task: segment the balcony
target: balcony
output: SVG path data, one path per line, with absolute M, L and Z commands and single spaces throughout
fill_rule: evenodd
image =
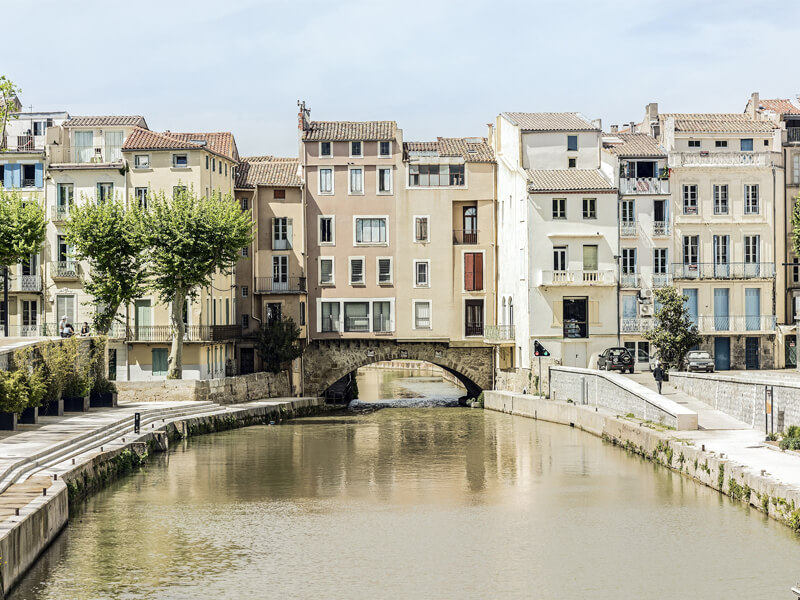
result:
M 620 320 L 620 333 L 639 333 L 651 330 L 654 325 L 654 319 L 650 318 L 624 318 Z
M 702 151 L 698 152 L 674 152 L 669 154 L 669 161 L 670 167 L 738 167 L 742 166 L 761 167 L 782 166 L 781 153 L 775 152 L 723 152 Z
M 45 136 L 21 135 L 8 135 L 6 142 L 6 150 L 10 152 L 23 152 L 27 153 L 43 151 L 45 146 Z
M 484 327 L 482 323 L 465 323 L 465 337 L 480 337 L 484 335 Z
M 170 342 L 174 338 L 169 325 L 136 325 L 126 328 L 120 324 L 115 324 L 110 333 L 109 337 L 123 338 L 131 342 Z M 228 341 L 242 338 L 242 328 L 238 325 L 186 325 L 184 338 L 184 342 Z
M 61 222 L 66 221 L 69 217 L 69 206 L 54 206 L 51 210 L 51 220 L 55 222 Z
M 307 290 L 306 281 L 306 277 L 257 277 L 255 280 L 255 293 L 260 294 L 288 294 L 305 293 Z
M 9 275 L 9 292 L 23 292 L 38 293 L 42 291 L 42 279 L 40 275 L 19 275 L 15 276 Z M 2 276 L 0 276 L 0 293 L 3 289 L 3 283 Z
M 670 237 L 670 229 L 668 221 L 653 221 L 653 237 Z
M 620 287 L 627 288 L 640 288 L 640 275 L 637 273 L 622 273 L 620 276 Z
M 90 166 L 92 165 L 103 166 L 111 164 L 122 164 L 123 160 L 121 146 L 106 146 L 102 144 L 98 146 L 75 146 L 69 147 L 52 145 L 54 146 L 49 146 L 51 165 L 57 164 L 62 165 L 81 165 Z
M 615 285 L 616 282 L 613 270 L 566 270 L 562 271 L 542 271 L 542 285 L 547 286 L 590 286 Z
M 670 194 L 669 179 L 647 178 L 623 178 L 621 177 L 619 181 L 619 191 L 621 195 L 650 194 Z
M 769 279 L 775 277 L 775 265 L 771 263 L 729 263 L 725 264 L 707 263 L 694 263 L 690 264 L 674 263 L 672 270 L 673 279 L 719 279 L 724 280 L 745 279 Z
M 478 230 L 453 230 L 453 245 L 474 245 L 478 244 Z
M 696 323 L 699 332 L 707 334 L 716 333 L 729 333 L 734 332 L 738 333 L 755 332 L 774 332 L 776 328 L 776 315 L 732 316 L 713 316 L 705 315 L 697 318 Z
M 652 276 L 652 288 L 660 288 L 672 286 L 672 275 L 665 273 L 654 273 Z
M 22 337 L 43 337 L 48 335 L 46 326 L 37 324 L 27 325 L 9 324 L 9 338 Z M 5 328 L 3 324 L 0 324 L 0 338 L 5 337 Z
M 638 234 L 638 223 L 635 221 L 621 221 L 620 224 L 620 237 L 636 237 Z
M 515 327 L 512 325 L 486 325 L 484 333 L 484 341 L 488 343 L 511 342 L 515 340 Z
M 51 271 L 51 278 L 54 280 L 76 280 L 80 278 L 81 274 L 81 267 L 79 261 L 53 261 L 50 263 Z

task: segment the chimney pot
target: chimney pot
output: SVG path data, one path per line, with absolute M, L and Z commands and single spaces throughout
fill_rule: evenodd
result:
M 611 133 L 618 133 L 618 125 L 614 124 L 615 125 L 611 125 L 610 128 Z

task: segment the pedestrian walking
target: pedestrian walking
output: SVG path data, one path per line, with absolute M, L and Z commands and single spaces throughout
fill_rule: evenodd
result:
M 656 382 L 657 386 L 658 393 L 661 394 L 662 392 L 662 383 L 664 379 L 664 371 L 659 362 L 655 367 L 653 371 L 653 376 Z

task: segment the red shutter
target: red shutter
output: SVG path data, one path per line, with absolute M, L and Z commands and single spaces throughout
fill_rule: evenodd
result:
M 464 273 L 465 281 L 465 290 L 470 291 L 474 290 L 474 258 L 472 253 L 465 253 L 464 257 L 465 261 L 465 269 Z
M 483 254 L 479 253 L 474 253 L 474 290 L 483 290 Z

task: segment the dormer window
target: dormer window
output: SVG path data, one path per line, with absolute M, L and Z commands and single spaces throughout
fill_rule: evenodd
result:
M 328 141 L 326 142 L 320 142 L 319 153 L 320 157 L 333 157 L 332 148 L 332 143 Z
M 363 153 L 362 142 L 360 141 L 351 141 L 350 144 L 350 157 L 362 157 Z

